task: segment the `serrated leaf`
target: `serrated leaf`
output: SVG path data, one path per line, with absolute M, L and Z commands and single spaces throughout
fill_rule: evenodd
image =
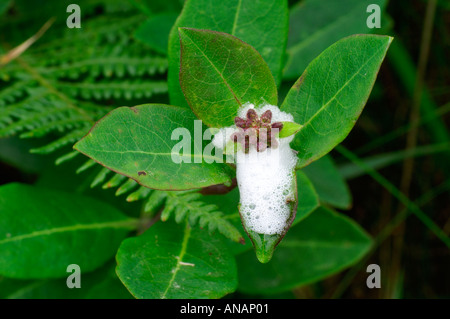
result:
M 178 27 L 185 27 L 211 30 L 227 33 L 237 37 L 255 48 L 262 56 L 268 65 L 277 83 L 281 82 L 281 72 L 284 61 L 284 53 L 286 44 L 288 28 L 288 8 L 286 0 L 230 0 L 226 1 L 214 0 L 190 0 L 185 2 L 183 10 L 170 33 L 168 54 L 170 63 L 168 81 L 171 104 L 188 107 L 180 87 L 179 78 L 180 56 L 180 44 L 178 36 Z
M 194 162 L 202 156 L 195 145 L 190 149 L 194 150 L 188 154 L 180 155 L 191 162 L 175 163 L 172 159 L 172 149 L 181 140 L 171 140 L 172 132 L 179 127 L 191 132 L 190 137 L 194 140 L 194 125 L 195 116 L 190 110 L 166 105 L 148 104 L 131 108 L 125 107 L 118 108 L 111 112 L 99 121 L 84 138 L 77 143 L 74 148 L 106 167 L 118 173 L 129 177 L 144 186 L 156 189 L 179 190 L 199 188 L 211 185 L 230 182 L 233 174 L 232 169 L 225 164 L 214 163 L 208 164 L 204 160 L 200 163 Z M 212 162 L 219 158 L 211 158 Z M 204 128 L 200 127 L 203 132 Z
M 302 169 L 302 172 L 305 173 L 313 184 L 322 203 L 328 204 L 341 209 L 349 209 L 352 203 L 352 196 L 347 184 L 336 167 L 330 155 L 326 155 Z
M 378 28 L 370 29 L 367 25 L 367 19 L 370 14 L 366 12 L 368 5 L 375 4 L 380 6 L 382 12 L 384 8 L 387 0 L 344 0 L 334 1 L 312 0 L 305 0 L 292 7 L 289 14 L 289 33 L 287 47 L 286 51 L 287 57 L 283 72 L 283 77 L 287 79 L 294 79 L 301 75 L 310 62 L 320 54 L 324 50 L 338 40 L 350 35 L 357 34 L 379 32 Z
M 283 103 L 281 109 L 292 114 L 296 123 L 303 125 L 302 129 L 297 133 L 291 145 L 293 149 L 297 150 L 299 159 L 298 167 L 303 167 L 326 154 L 345 138 L 353 127 L 363 108 L 369 96 L 377 74 L 392 39 L 387 36 L 363 35 L 355 35 L 341 40 L 332 45 L 311 63 L 300 78 L 290 90 Z
M 180 28 L 179 33 L 181 45 L 180 84 L 187 102 L 196 115 L 206 124 L 213 127 L 222 127 L 232 125 L 238 109 L 247 102 L 258 105 L 266 102 L 276 106 L 277 100 L 277 90 L 274 79 L 267 65 L 261 56 L 254 48 L 235 37 L 228 34 L 213 31 L 184 28 Z
M 117 256 L 117 274 L 127 288 L 138 299 L 151 298 L 185 299 L 198 298 L 219 298 L 234 291 L 237 285 L 237 278 L 235 261 L 221 241 L 215 237 L 211 237 L 206 230 L 192 229 L 185 223 L 181 225 L 170 222 L 163 223 L 159 222 L 154 225 L 141 236 L 125 240 L 120 247 Z
M 292 228 L 281 243 L 269 264 L 258 263 L 250 251 L 237 256 L 239 280 L 239 291 L 247 293 L 272 294 L 290 290 L 298 286 L 315 282 L 340 271 L 353 264 L 365 255 L 371 247 L 371 240 L 368 234 L 349 218 L 325 208 L 319 208 L 302 222 Z
M 136 227 L 136 221 L 125 216 L 115 208 L 105 203 L 81 195 L 14 183 L 5 185 L 0 188 L 0 274 L 13 278 L 46 278 L 67 277 L 67 266 L 74 263 L 79 265 L 83 272 L 93 270 L 100 266 L 114 254 L 119 244 L 129 231 Z

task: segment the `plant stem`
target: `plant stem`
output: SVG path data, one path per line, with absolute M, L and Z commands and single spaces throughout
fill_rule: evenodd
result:
M 436 0 L 430 0 L 427 6 L 421 42 L 418 65 L 414 89 L 413 99 L 409 122 L 411 123 L 418 122 L 420 117 L 420 107 L 424 83 L 424 77 L 428 60 L 434 20 L 436 8 Z M 394 289 L 392 285 L 400 272 L 401 264 L 402 251 L 405 232 L 405 225 L 402 221 L 394 233 L 393 244 L 391 270 L 391 279 L 387 282 L 390 287 L 386 290 L 390 297 Z M 400 185 L 400 190 L 407 198 L 409 196 L 414 165 L 414 157 L 404 159 Z M 406 150 L 411 150 L 415 148 L 417 144 L 418 130 L 418 126 L 413 126 L 408 133 L 406 143 Z M 404 208 L 401 203 L 398 207 L 398 212 Z
M 348 271 L 332 294 L 330 298 L 339 298 L 343 294 L 357 274 L 368 262 L 368 261 L 380 245 L 389 237 L 396 227 L 406 219 L 410 215 L 410 211 L 406 208 L 405 208 L 392 218 L 389 222 L 378 234 L 375 239 L 372 247 L 368 254 L 356 265 Z M 439 195 L 450 190 L 450 182 L 445 182 L 433 189 L 432 189 L 418 198 L 415 203 L 419 207 L 425 205 Z

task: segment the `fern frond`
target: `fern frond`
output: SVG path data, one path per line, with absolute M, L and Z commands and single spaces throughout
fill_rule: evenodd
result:
M 202 195 L 198 193 L 184 192 L 164 191 L 166 194 L 166 200 L 165 207 L 161 215 L 161 220 L 165 221 L 173 215 L 178 224 L 187 218 L 191 226 L 198 224 L 201 228 L 208 228 L 209 232 L 218 231 L 226 237 L 236 242 L 242 242 L 243 240 L 242 236 L 235 226 L 230 223 L 224 216 L 223 212 L 219 211 L 218 206 L 211 204 L 207 204 L 201 200 Z M 158 193 L 163 191 L 154 191 Z
M 102 183 L 110 173 L 112 173 L 113 172 L 104 167 L 100 171 L 93 180 L 90 186 L 92 188 L 93 188 Z
M 91 159 L 89 159 L 81 166 L 77 169 L 76 173 L 79 174 L 96 165 L 97 163 Z
M 109 181 L 102 185 L 102 186 L 103 189 L 107 189 L 111 188 L 116 187 L 122 183 L 126 178 L 126 176 L 119 174 L 114 174 L 114 175 Z
M 128 195 L 126 199 L 128 202 L 139 201 L 137 200 L 142 200 L 148 197 L 148 196 L 151 192 L 151 189 L 141 186 L 138 190 Z
M 30 150 L 31 153 L 42 154 L 47 154 L 51 153 L 60 148 L 69 144 L 73 144 L 74 143 L 83 137 L 86 133 L 86 128 L 82 129 L 78 130 L 72 131 L 68 134 L 46 145 L 39 148 L 35 148 Z
M 144 98 L 149 99 L 156 94 L 165 94 L 168 90 L 166 82 L 151 77 L 159 76 L 167 71 L 167 59 L 149 51 L 147 47 L 134 40 L 132 36 L 135 29 L 145 20 L 145 16 L 141 15 L 131 6 L 125 11 L 128 16 L 123 16 L 123 13 L 106 17 L 98 16 L 84 20 L 82 31 L 53 27 L 36 43 L 20 57 L 0 69 L 0 138 L 20 133 L 21 138 L 42 137 L 50 133 L 55 133 L 61 135 L 54 142 L 32 151 L 36 153 L 47 153 L 76 141 L 87 133 L 96 121 L 113 108 L 116 100 L 122 105 L 122 99 L 130 100 L 134 99 L 141 103 Z M 7 28 L 8 24 L 0 24 L 2 29 Z M 17 38 L 13 43 L 24 41 Z M 106 8 L 110 4 L 101 4 Z M 93 99 L 99 103 L 92 103 Z
M 16 101 L 25 96 L 26 94 L 27 87 L 31 86 L 30 80 L 21 80 L 23 81 L 18 81 L 11 85 L 0 91 L 0 107 L 3 107 Z
M 58 157 L 55 161 L 55 165 L 59 165 L 63 163 L 72 159 L 80 154 L 78 151 L 73 151 L 68 153 L 67 153 L 62 156 Z
M 82 83 L 72 84 L 60 82 L 56 85 L 63 91 L 72 96 L 88 100 L 92 99 L 101 100 L 113 98 L 118 99 L 124 98 L 128 100 L 134 99 L 149 98 L 155 94 L 159 94 L 168 92 L 167 83 L 162 81 L 152 81 L 138 82 L 120 81 L 122 82 L 86 83 L 87 82 Z
M 165 221 L 173 217 L 178 224 L 187 219 L 191 227 L 197 225 L 202 228 L 207 228 L 210 233 L 217 231 L 233 241 L 243 243 L 244 240 L 241 234 L 233 224 L 229 222 L 224 213 L 220 211 L 216 205 L 205 203 L 202 199 L 203 195 L 195 191 L 166 191 L 154 190 L 141 186 L 137 190 L 131 193 L 127 196 L 126 200 L 130 202 L 140 200 L 146 200 L 144 207 L 144 212 L 149 216 L 154 216 L 162 207 L 161 220 Z M 102 187 L 104 189 L 117 187 L 116 196 L 131 192 L 138 186 L 137 182 L 122 175 L 116 173 L 105 183 L 107 176 L 113 172 L 106 168 L 102 168 L 92 182 L 91 188 L 105 182 Z M 93 160 L 89 160 L 79 168 L 77 172 L 83 171 L 95 164 Z
M 136 188 L 138 185 L 139 184 L 135 181 L 131 179 L 129 179 L 121 185 L 117 190 L 115 194 L 116 196 L 120 196 L 121 195 L 129 192 Z
M 46 154 L 74 143 L 86 134 L 95 122 L 113 108 L 121 106 L 124 99 L 141 103 L 144 98 L 149 100 L 156 94 L 167 94 L 168 88 L 164 76 L 168 67 L 167 59 L 152 51 L 142 43 L 135 41 L 132 35 L 146 18 L 132 6 L 126 5 L 120 0 L 103 1 L 97 0 L 80 0 L 87 18 L 83 19 L 83 28 L 78 30 L 61 27 L 53 27 L 22 55 L 0 69 L 0 137 L 20 134 L 20 138 L 39 138 L 50 134 L 56 138 L 48 144 L 32 150 L 33 153 Z M 117 188 L 116 195 L 128 194 L 127 201 L 143 200 L 144 212 L 149 215 L 154 214 L 163 208 L 162 219 L 174 218 L 178 222 L 188 219 L 191 225 L 206 228 L 211 232 L 217 231 L 236 242 L 243 241 L 241 234 L 226 218 L 216 205 L 210 205 L 201 200 L 203 195 L 195 192 L 173 192 L 153 190 L 139 186 L 135 181 L 113 172 L 106 168 L 100 168 L 90 187 Z M 6 44 L 2 51 L 7 52 L 34 32 L 35 25 L 28 27 L 27 22 L 36 14 L 25 6 L 17 10 L 23 14 L 17 19 L 11 17 L 12 22 L 0 21 L 0 32 L 5 35 L 3 40 Z M 78 152 L 72 150 L 55 160 L 57 165 L 66 162 L 77 156 Z M 76 172 L 81 173 L 99 165 L 89 158 Z M 95 1 L 107 13 L 107 17 L 96 16 Z M 10 33 L 11 25 L 15 31 Z
M 168 63 L 166 58 L 155 56 L 146 57 L 142 58 L 138 57 L 120 56 L 112 56 L 108 57 L 95 57 L 51 67 L 45 68 L 40 72 L 47 76 L 50 76 L 60 78 L 68 78 L 74 80 L 88 75 L 94 78 L 98 77 L 102 75 L 106 78 L 116 76 L 120 78 L 125 76 L 134 77 L 140 77 L 146 75 L 162 74 L 167 71 Z

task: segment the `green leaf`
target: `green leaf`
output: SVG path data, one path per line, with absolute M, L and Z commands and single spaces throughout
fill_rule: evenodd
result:
M 297 224 L 303 220 L 317 208 L 319 207 L 319 200 L 318 195 L 315 190 L 314 185 L 307 175 L 300 171 L 296 171 L 297 178 L 298 200 L 297 214 L 292 224 L 292 227 Z
M 49 166 L 49 159 L 42 156 L 30 153 L 30 149 L 40 146 L 44 142 L 45 144 L 45 138 L 40 140 L 32 139 L 22 139 L 17 136 L 12 136 L 7 138 L 0 138 L 0 159 L 1 161 L 26 173 L 38 173 Z
M 180 55 L 180 44 L 178 36 L 178 27 L 184 27 L 213 30 L 227 33 L 237 37 L 255 48 L 262 56 L 268 65 L 278 85 L 281 80 L 281 71 L 283 67 L 288 28 L 288 9 L 286 0 L 230 0 L 226 1 L 216 0 L 187 0 L 185 5 L 170 34 L 168 55 L 169 59 L 169 74 L 168 79 L 170 100 L 173 105 L 188 106 L 182 93 L 179 81 Z
M 81 289 L 69 289 L 66 282 L 67 278 L 36 280 L 22 280 L 0 277 L 0 298 L 5 299 L 126 299 L 133 298 L 120 281 L 115 273 L 115 263 L 110 262 L 93 272 L 81 275 Z
M 282 122 L 283 124 L 283 126 L 281 130 L 280 129 L 279 137 L 282 138 L 288 137 L 299 132 L 302 127 L 303 126 L 294 122 Z
M 371 240 L 368 234 L 349 218 L 325 208 L 319 208 L 302 222 L 291 229 L 281 243 L 269 264 L 261 264 L 257 262 L 252 254 L 247 252 L 237 256 L 239 281 L 239 291 L 247 293 L 272 294 L 290 290 L 298 286 L 314 282 L 338 272 L 355 263 L 367 253 L 371 246 Z
M 378 4 L 382 12 L 384 8 L 387 0 L 344 0 L 334 1 L 312 0 L 306 0 L 297 4 L 290 10 L 289 19 L 289 32 L 287 48 L 287 59 L 285 64 L 283 77 L 287 79 L 294 79 L 300 76 L 310 62 L 320 54 L 325 49 L 340 39 L 353 34 L 358 34 L 379 32 L 379 29 L 371 29 L 367 27 L 367 19 L 371 13 L 366 12 L 368 4 Z
M 205 196 L 197 192 L 187 191 L 189 192 L 159 191 L 155 191 L 163 193 L 162 195 L 157 195 L 165 198 L 165 206 L 161 214 L 161 220 L 165 221 L 173 215 L 176 222 L 179 223 L 184 223 L 187 219 L 191 227 L 200 227 L 203 229 L 207 229 L 211 233 L 217 230 L 220 233 L 226 237 L 236 242 L 245 242 L 244 238 L 238 230 L 225 218 L 223 214 L 214 203 L 209 204 L 204 201 Z M 152 201 L 150 197 L 148 201 Z
M 318 160 L 303 168 L 302 171 L 306 174 L 313 184 L 319 196 L 321 203 L 328 204 L 341 209 L 350 209 L 352 202 L 352 197 L 348 186 L 338 170 L 337 169 L 330 155 L 326 155 Z
M 248 102 L 258 105 L 266 102 L 273 105 L 277 104 L 277 89 L 269 68 L 260 55 L 254 48 L 235 37 L 228 34 L 213 31 L 184 28 L 179 28 L 181 48 L 180 83 L 186 99 L 194 113 L 206 124 L 213 127 L 220 127 L 232 125 L 237 114 L 237 110 L 244 104 Z
M 167 0 L 163 1 L 145 0 L 131 0 L 129 1 L 137 7 L 141 12 L 149 16 L 159 13 L 164 12 L 179 12 L 183 4 L 183 0 Z
M 377 74 L 392 39 L 387 36 L 363 35 L 355 35 L 341 40 L 332 45 L 311 63 L 300 78 L 291 89 L 285 99 L 281 108 L 283 111 L 291 113 L 294 117 L 295 122 L 303 125 L 302 129 L 296 135 L 290 146 L 298 151 L 299 162 L 297 167 L 303 167 L 326 154 L 345 138 L 353 127 L 363 108 L 369 96 Z
M 149 229 L 141 236 L 125 240 L 120 247 L 117 256 L 117 274 L 128 289 L 138 299 L 149 298 L 188 299 L 193 298 L 219 298 L 234 291 L 237 285 L 237 277 L 235 260 L 218 238 L 210 236 L 206 230 L 192 229 L 186 224 L 180 225 L 170 222 L 163 223 L 158 222 Z
M 135 32 L 134 36 L 139 40 L 148 45 L 152 49 L 159 53 L 167 55 L 169 34 L 171 29 L 175 22 L 177 17 L 177 13 L 163 13 L 151 17 L 144 22 Z
M 1 1 L 0 2 L 0 16 L 4 13 L 9 6 L 11 1 L 9 0 L 3 0 Z
M 99 121 L 84 138 L 77 143 L 74 148 L 106 167 L 118 173 L 133 179 L 141 185 L 155 189 L 172 190 L 181 190 L 199 188 L 222 183 L 229 183 L 234 172 L 225 164 L 214 163 L 209 164 L 204 161 L 206 157 L 211 161 L 219 160 L 219 158 L 204 155 L 202 160 L 201 152 L 203 145 L 194 144 L 189 152 L 185 151 L 180 157 L 189 162 L 175 163 L 172 159 L 172 148 L 181 141 L 171 139 L 172 133 L 176 128 L 182 128 L 189 131 L 190 138 L 188 144 L 191 145 L 191 140 L 202 140 L 202 136 L 195 137 L 193 133 L 196 119 L 193 113 L 189 109 L 157 104 L 148 104 L 131 108 L 125 107 L 118 108 L 111 112 Z M 204 128 L 200 124 L 196 131 L 203 133 Z M 195 163 L 201 159 L 202 163 Z
M 13 278 L 44 278 L 67 277 L 66 267 L 71 264 L 77 264 L 84 273 L 95 269 L 107 261 L 115 252 L 120 243 L 130 230 L 136 228 L 136 220 L 127 217 L 110 205 L 81 195 L 14 183 L 0 187 L 0 274 Z

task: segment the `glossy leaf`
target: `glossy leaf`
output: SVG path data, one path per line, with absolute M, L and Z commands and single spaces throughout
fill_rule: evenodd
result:
M 319 207 L 319 200 L 318 195 L 314 187 L 314 185 L 307 175 L 300 171 L 296 171 L 297 178 L 298 202 L 297 213 L 292 225 L 292 227 L 302 221 L 318 207 Z
M 183 5 L 183 0 L 166 0 L 162 1 L 148 0 L 132 0 L 131 2 L 143 13 L 149 16 L 152 16 L 159 13 L 166 12 L 179 12 Z
M 322 203 L 328 204 L 341 209 L 349 209 L 352 203 L 352 197 L 349 189 L 345 181 L 332 160 L 331 156 L 327 155 L 303 168 L 302 170 L 308 177 L 313 184 L 315 189 L 317 192 Z
M 219 298 L 235 290 L 237 285 L 237 277 L 235 260 L 218 238 L 210 236 L 206 230 L 192 229 L 185 224 L 179 225 L 172 222 L 158 222 L 149 229 L 141 236 L 125 240 L 120 247 L 117 256 L 117 274 L 128 289 L 136 298 L 176 299 L 207 298 Z
M 190 110 L 172 106 L 153 104 L 148 104 L 131 108 L 121 107 L 114 110 L 100 120 L 83 139 L 74 146 L 75 149 L 88 156 L 104 166 L 118 173 L 128 176 L 144 186 L 156 189 L 173 190 L 181 190 L 205 187 L 211 185 L 231 182 L 232 170 L 226 164 L 212 163 L 206 163 L 204 157 L 202 163 L 196 163 L 201 157 L 201 152 L 203 148 L 196 144 L 192 146 L 190 151 L 183 149 L 184 153 L 180 156 L 189 162 L 176 163 L 172 159 L 172 148 L 181 141 L 183 136 L 171 138 L 173 131 L 178 128 L 189 131 L 190 138 L 194 140 L 194 122 L 196 118 Z M 204 128 L 200 125 L 197 131 L 202 134 Z M 219 159 L 209 155 L 209 160 L 214 161 Z M 201 142 L 203 136 L 198 136 Z M 203 141 L 204 145 L 209 141 Z
M 84 273 L 93 270 L 105 263 L 115 252 L 120 243 L 130 230 L 136 228 L 136 221 L 127 217 L 110 205 L 81 195 L 14 183 L 0 187 L 0 274 L 12 278 L 44 278 L 67 277 L 66 267 L 71 264 L 77 264 Z
M 233 35 L 252 46 L 260 53 L 272 72 L 276 83 L 280 83 L 285 51 L 288 28 L 288 9 L 286 0 L 229 0 L 225 1 L 217 0 L 187 0 L 182 12 L 171 31 L 169 39 L 169 73 L 168 80 L 170 100 L 173 105 L 188 107 L 180 86 L 179 79 L 180 57 L 180 44 L 178 34 L 178 27 L 185 27 L 210 30 L 227 33 Z
M 146 44 L 152 49 L 159 53 L 166 55 L 168 48 L 168 40 L 170 31 L 177 18 L 177 14 L 170 12 L 168 13 L 164 13 L 152 16 L 143 23 L 135 32 L 134 36 L 139 40 Z
M 277 89 L 269 68 L 260 55 L 254 48 L 235 37 L 228 34 L 211 31 L 185 28 L 179 28 L 181 48 L 180 83 L 187 102 L 196 115 L 206 124 L 213 127 L 220 127 L 233 125 L 238 109 L 244 104 L 248 102 L 258 105 L 265 102 L 276 105 L 277 101 Z
M 338 272 L 355 263 L 367 253 L 371 245 L 371 240 L 368 234 L 349 218 L 325 208 L 319 208 L 299 224 L 291 228 L 284 239 L 280 244 L 269 265 L 258 263 L 253 255 L 249 251 L 237 257 L 239 280 L 239 290 L 246 293 L 272 294 L 290 290 L 298 286 L 314 282 Z
M 283 125 L 281 130 L 279 134 L 279 137 L 282 138 L 288 137 L 299 132 L 302 127 L 303 126 L 294 122 L 282 122 Z
M 36 280 L 22 280 L 6 278 L 0 278 L 0 298 L 5 299 L 128 299 L 133 298 L 120 281 L 115 273 L 115 262 L 109 262 L 104 266 L 95 271 L 90 273 L 82 274 L 81 279 L 81 289 L 69 289 L 66 282 L 67 278 Z
M 310 0 L 305 0 L 291 8 L 289 16 L 289 32 L 287 48 L 286 50 L 287 56 L 283 77 L 287 79 L 294 79 L 299 77 L 311 61 L 315 58 L 328 47 L 338 40 L 351 35 L 356 34 L 379 32 L 380 29 L 374 28 L 372 29 L 367 26 L 367 20 L 372 12 L 367 13 L 367 7 L 371 4 L 375 4 L 380 6 L 382 12 L 387 0 L 340 0 L 336 1 Z
M 326 154 L 345 138 L 353 127 L 363 108 L 369 96 L 381 64 L 393 38 L 387 36 L 357 35 L 342 39 L 331 46 L 312 62 L 291 89 L 283 102 L 281 109 L 292 114 L 296 123 L 303 125 L 302 129 L 297 133 L 291 145 L 293 149 L 297 150 L 299 159 L 298 167 L 303 167 Z

